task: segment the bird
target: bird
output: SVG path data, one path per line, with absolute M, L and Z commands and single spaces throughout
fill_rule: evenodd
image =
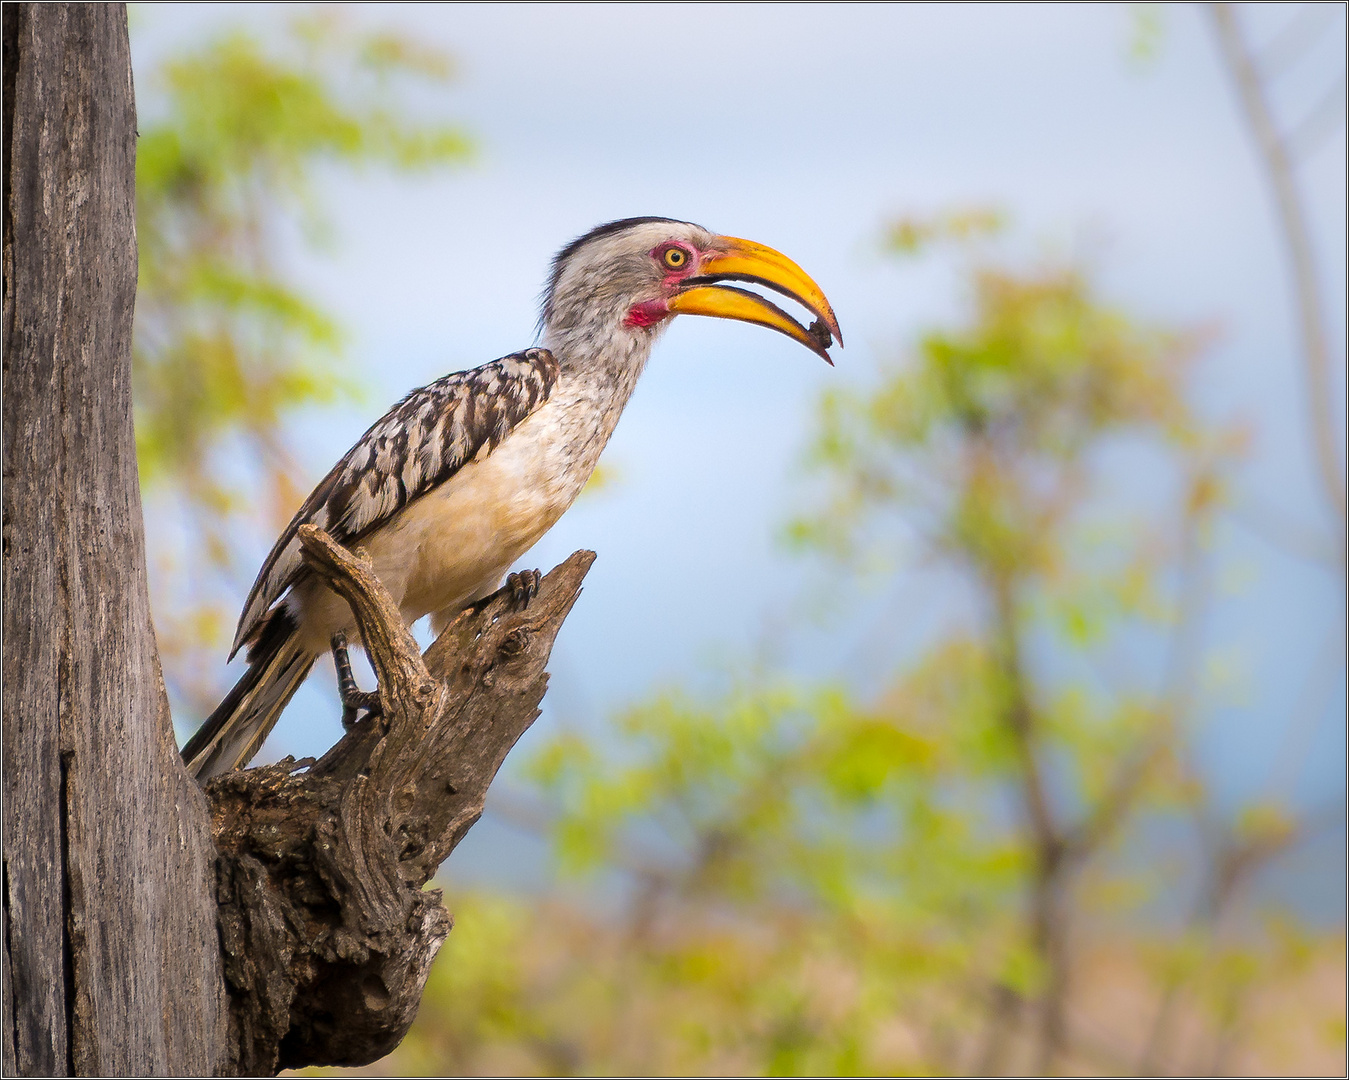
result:
M 446 376 L 410 393 L 375 423 L 321 480 L 277 539 L 245 600 L 229 659 L 246 646 L 248 669 L 181 750 L 187 770 L 200 782 L 248 764 L 319 657 L 333 652 L 347 724 L 377 696 L 358 692 L 345 648 L 357 629 L 349 606 L 310 570 L 302 558 L 297 530 L 315 524 L 349 549 L 360 546 L 409 625 L 428 614 L 437 635 L 465 607 L 496 592 L 510 569 L 563 514 L 588 481 L 662 332 L 677 315 L 698 315 L 749 322 L 783 333 L 833 365 L 828 349 L 843 343 L 837 320 L 824 292 L 796 263 L 771 247 L 668 217 L 634 217 L 604 223 L 568 243 L 553 259 L 544 292 L 534 347 Z M 811 313 L 807 327 L 764 296 L 729 282 L 757 285 L 781 294 Z M 537 571 L 508 578 L 524 603 L 537 587 Z

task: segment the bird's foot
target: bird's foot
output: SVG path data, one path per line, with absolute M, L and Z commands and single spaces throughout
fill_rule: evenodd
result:
M 331 646 L 337 671 L 339 695 L 343 706 L 341 721 L 345 731 L 351 731 L 360 718 L 360 711 L 365 709 L 367 718 L 379 715 L 382 710 L 378 691 L 369 692 L 360 690 L 353 675 L 345 633 L 340 632 L 332 637 Z
M 343 708 L 341 720 L 344 731 L 351 731 L 361 719 L 369 719 L 380 716 L 382 712 L 381 700 L 378 691 L 357 691 L 342 697 Z M 366 711 L 364 717 L 360 715 L 362 710 Z
M 506 581 L 506 587 L 510 590 L 514 604 L 522 610 L 537 595 L 542 576 L 538 569 L 509 574 Z

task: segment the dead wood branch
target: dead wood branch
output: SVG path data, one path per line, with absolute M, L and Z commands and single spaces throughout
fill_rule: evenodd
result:
M 545 668 L 554 641 L 595 555 L 578 551 L 544 578 L 536 597 L 523 607 L 506 589 L 464 612 L 422 656 L 392 600 L 359 552 L 353 555 L 315 527 L 300 529 L 306 560 L 351 606 L 380 683 L 381 716 L 361 720 L 319 761 L 294 761 L 220 776 L 207 786 L 218 850 L 217 885 L 224 966 L 230 993 L 232 1069 L 245 1076 L 316 1064 L 360 1066 L 396 1047 L 414 1018 L 429 968 L 453 923 L 437 891 L 422 888 L 481 814 L 487 789 L 509 750 L 536 717 L 547 683 Z

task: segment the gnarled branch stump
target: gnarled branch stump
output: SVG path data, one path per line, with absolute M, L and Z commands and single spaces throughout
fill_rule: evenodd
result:
M 308 564 L 350 603 L 379 681 L 382 715 L 361 720 L 325 756 L 225 774 L 206 785 L 217 848 L 217 887 L 224 968 L 230 995 L 232 1070 L 244 1076 L 315 1064 L 360 1065 L 392 1051 L 413 1021 L 430 965 L 453 924 L 438 891 L 422 888 L 481 814 L 487 789 L 511 747 L 536 718 L 547 680 L 545 668 L 555 637 L 595 556 L 580 550 L 544 577 L 536 597 L 522 606 L 507 589 L 466 610 L 422 656 L 392 600 L 359 552 L 353 555 L 316 527 L 304 526 L 300 535 Z

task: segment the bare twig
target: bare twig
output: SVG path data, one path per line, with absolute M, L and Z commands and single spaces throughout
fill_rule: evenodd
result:
M 1339 459 L 1340 442 L 1335 429 L 1330 347 L 1325 333 L 1325 316 L 1316 269 L 1307 212 L 1294 173 L 1289 144 L 1273 116 L 1259 69 L 1242 35 L 1235 11 L 1229 3 L 1208 5 L 1216 35 L 1273 188 L 1278 214 L 1291 264 L 1305 371 L 1313 450 L 1324 491 L 1336 517 L 1341 558 L 1345 543 L 1344 520 L 1346 508 L 1343 469 Z

